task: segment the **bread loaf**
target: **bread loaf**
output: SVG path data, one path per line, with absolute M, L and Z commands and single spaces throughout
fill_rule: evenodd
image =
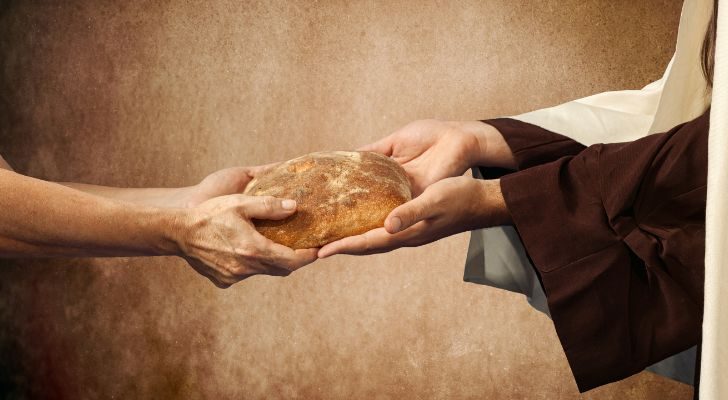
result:
M 349 236 L 360 234 L 383 225 L 385 217 L 396 207 L 411 199 L 410 183 L 403 169 L 388 157 L 373 152 L 319 152 L 305 155 L 280 164 L 252 180 L 245 189 L 244 194 L 258 196 L 264 195 L 297 200 L 297 211 L 292 216 L 280 221 L 266 220 L 254 220 L 255 228 L 269 239 L 295 249 L 320 247 L 327 243 Z

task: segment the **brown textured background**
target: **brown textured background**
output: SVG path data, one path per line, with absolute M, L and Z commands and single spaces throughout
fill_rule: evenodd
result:
M 124 186 L 175 186 L 195 183 L 209 172 L 227 166 L 266 163 L 320 150 L 349 149 L 380 137 L 411 120 L 422 118 L 472 119 L 520 113 L 604 90 L 639 87 L 660 76 L 673 50 L 681 4 L 673 0 L 616 1 L 590 0 L 427 2 L 412 1 L 117 1 L 0 2 L 0 153 L 21 172 L 46 179 Z M 550 321 L 529 307 L 521 296 L 461 281 L 468 235 L 462 234 L 428 246 L 364 258 L 338 257 L 316 263 L 288 278 L 255 277 L 226 290 L 219 290 L 174 258 L 43 261 L 0 261 L 0 392 L 8 398 L 322 398 L 690 399 L 692 388 L 646 373 L 579 396 Z

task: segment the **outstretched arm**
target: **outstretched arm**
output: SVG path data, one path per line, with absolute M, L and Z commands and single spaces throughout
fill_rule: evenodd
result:
M 429 186 L 442 179 L 463 175 L 471 167 L 493 167 L 509 170 L 517 170 L 553 161 L 564 156 L 574 155 L 583 150 L 584 146 L 568 138 L 531 124 L 511 119 L 493 119 L 482 121 L 451 121 L 425 120 L 415 121 L 376 142 L 363 146 L 358 150 L 373 151 L 389 156 L 402 165 L 411 180 L 413 188 L 413 195 L 418 196 Z
M 172 208 L 184 208 L 196 206 L 209 199 L 220 196 L 242 193 L 247 184 L 258 174 L 272 167 L 276 163 L 252 167 L 233 167 L 214 172 L 195 185 L 176 188 L 121 188 L 70 182 L 60 182 L 60 184 L 76 190 L 105 198 L 155 207 Z M 14 171 L 9 165 L 0 155 L 0 170 Z
M 68 188 L 61 185 L 24 176 L 8 170 L 0 170 L 0 211 L 0 256 L 120 256 L 143 255 L 170 255 L 178 253 L 175 238 L 181 220 L 178 212 L 113 201 Z
M 520 170 L 497 180 L 475 180 L 462 177 L 444 179 L 431 185 L 419 196 L 393 210 L 386 219 L 382 228 L 327 244 L 318 253 L 322 257 L 338 254 L 368 254 L 427 243 L 458 232 L 508 223 L 515 225 L 541 280 L 548 299 L 550 312 L 578 385 L 582 391 L 631 375 L 664 358 L 693 346 L 699 338 L 703 291 L 706 186 L 709 113 L 664 133 L 652 135 L 632 142 L 590 146 L 577 154 Z M 544 153 L 529 153 L 541 160 Z
M 172 207 L 181 208 L 192 207 L 212 198 L 220 196 L 242 193 L 247 184 L 258 174 L 275 164 L 254 167 L 236 167 L 224 169 L 213 173 L 203 179 L 200 183 L 191 186 L 176 188 L 121 188 L 75 183 L 64 182 L 63 185 L 84 192 L 111 199 L 151 206 L 168 208 Z
M 62 185 L 28 177 L 0 168 L 0 237 L 0 257 L 103 256 L 177 255 L 182 257 L 198 272 L 220 287 L 227 287 L 254 274 L 286 275 L 316 259 L 316 249 L 294 250 L 273 242 L 257 233 L 251 219 L 283 219 L 295 212 L 296 205 L 294 201 L 261 196 L 257 197 L 234 195 L 216 197 L 188 209 L 156 207 L 111 199 L 82 192 Z

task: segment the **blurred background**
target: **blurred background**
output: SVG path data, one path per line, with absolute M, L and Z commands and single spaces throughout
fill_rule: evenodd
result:
M 236 165 L 254 165 L 284 160 L 312 151 L 350 149 L 379 138 L 410 121 L 423 118 L 476 119 L 517 114 L 601 91 L 640 87 L 660 77 L 673 52 L 681 3 L 673 0 L 417 1 L 0 1 L 0 152 L 19 172 L 44 179 L 121 186 L 174 186 L 194 184 L 213 170 Z M 550 320 L 529 307 L 523 296 L 461 281 L 468 239 L 467 232 L 424 247 L 363 258 L 340 256 L 315 263 L 287 278 L 254 277 L 223 291 L 218 289 L 176 258 L 0 261 L 0 398 L 128 398 L 302 398 L 691 399 L 693 388 L 647 373 L 579 395 Z

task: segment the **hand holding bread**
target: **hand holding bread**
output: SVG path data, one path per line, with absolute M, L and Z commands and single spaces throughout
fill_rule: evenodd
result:
M 477 180 L 466 177 L 454 177 L 441 180 L 431 185 L 418 197 L 394 209 L 386 218 L 384 226 L 356 236 L 347 237 L 326 245 L 319 250 L 318 257 L 323 258 L 338 254 L 365 255 L 386 252 L 403 247 L 412 247 L 424 245 L 448 236 L 473 229 L 509 223 L 510 217 L 500 190 L 499 180 Z
M 321 152 L 310 154 L 282 163 L 259 175 L 248 184 L 244 194 L 255 196 L 269 196 L 294 199 L 299 206 L 296 213 L 282 220 L 256 220 L 255 225 L 260 233 L 273 241 L 295 249 L 320 247 L 330 242 L 349 236 L 357 235 L 382 226 L 385 218 L 391 210 L 411 199 L 409 180 L 403 169 L 389 157 L 372 152 Z
M 256 197 L 237 194 L 217 197 L 206 201 L 186 211 L 179 219 L 176 239 L 182 256 L 196 271 L 209 279 L 218 287 L 225 288 L 252 275 L 261 274 L 285 276 L 299 268 L 314 261 L 317 257 L 317 249 L 307 249 L 294 250 L 265 238 L 257 232 L 251 222 L 253 218 L 261 220 L 278 220 L 287 218 L 296 212 L 296 201 L 265 196 Z

